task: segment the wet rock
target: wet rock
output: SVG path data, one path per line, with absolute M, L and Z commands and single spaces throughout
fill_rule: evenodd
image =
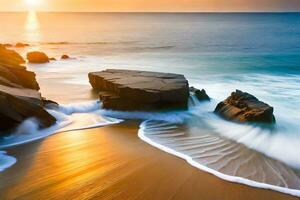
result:
M 273 107 L 272 107 L 265 103 L 260 101 L 254 96 L 248 93 L 240 91 L 241 90 L 237 90 L 230 95 L 226 100 L 218 104 L 214 112 L 224 118 L 231 121 L 240 122 L 254 122 L 271 123 L 275 123 L 275 118 L 273 114 Z
M 13 129 L 25 120 L 33 117 L 37 119 L 39 123 L 40 128 L 44 128 L 53 125 L 57 120 L 47 112 L 43 107 L 41 95 L 38 91 L 30 89 L 18 88 L 14 88 L 0 85 L 0 121 L 1 119 L 0 131 L 4 133 Z
M 50 108 L 56 108 L 60 105 L 56 102 L 51 100 L 45 99 L 47 98 L 42 97 L 42 102 L 44 107 L 52 109 Z
M 89 73 L 89 77 L 90 83 L 95 90 L 100 92 L 99 95 L 103 108 L 117 110 L 148 110 L 171 109 L 187 109 L 189 93 L 189 87 L 188 82 L 183 75 L 175 74 L 139 71 L 127 70 L 117 70 L 110 69 L 103 71 Z
M 196 96 L 199 101 L 210 101 L 210 97 L 209 97 L 204 89 L 200 90 L 196 88 L 192 87 L 190 87 L 190 92 Z
M 71 58 L 67 55 L 62 55 L 61 58 L 62 59 L 60 60 L 69 59 Z
M 40 127 L 42 128 L 50 126 L 55 123 L 56 119 L 49 114 L 44 108 L 45 104 L 41 95 L 38 91 L 39 87 L 35 77 L 35 73 L 26 70 L 26 67 L 22 64 L 25 64 L 25 60 L 17 53 L 15 51 L 6 49 L 3 45 L 0 45 L 0 122 L 0 136 L 13 130 L 21 123 L 25 120 L 29 118 L 34 117 L 40 122 Z
M 56 58 L 52 57 L 48 59 L 51 61 L 56 61 Z
M 15 47 L 18 48 L 24 48 L 30 46 L 29 44 L 25 43 L 20 43 L 20 42 L 16 44 Z
M 49 58 L 44 52 L 35 51 L 27 53 L 27 58 L 30 63 L 47 63 L 49 62 Z

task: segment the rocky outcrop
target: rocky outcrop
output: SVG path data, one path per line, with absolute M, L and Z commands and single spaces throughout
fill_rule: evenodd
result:
M 0 121 L 1 119 L 0 131 L 4 133 L 16 127 L 25 120 L 29 118 L 34 118 L 38 119 L 39 124 L 40 128 L 44 128 L 53 125 L 57 120 L 47 112 L 44 107 L 41 95 L 38 91 L 30 89 L 20 88 L 14 88 L 0 85 Z
M 99 92 L 100 99 L 102 103 L 103 108 L 117 110 L 148 110 L 171 109 L 185 109 L 187 108 L 189 93 L 189 87 L 188 82 L 183 75 L 140 71 L 124 70 L 117 70 L 109 69 L 104 71 L 89 73 L 89 79 L 90 83 L 95 90 Z
M 21 87 L 39 90 L 39 86 L 35 78 L 35 73 L 26 70 L 26 67 L 22 65 L 25 63 L 25 60 L 17 53 L 15 51 L 6 49 L 5 47 L 0 45 L 0 84 L 12 87 Z
M 275 118 L 273 114 L 273 107 L 272 107 L 265 103 L 260 101 L 254 96 L 248 93 L 240 91 L 241 90 L 237 90 L 230 95 L 226 100 L 218 104 L 214 112 L 224 118 L 231 121 L 240 122 L 254 122 L 271 123 L 275 123 Z
M 18 48 L 24 48 L 30 46 L 29 44 L 25 43 L 20 43 L 20 42 L 16 44 L 15 47 Z
M 27 53 L 27 58 L 30 64 L 31 63 L 36 63 L 38 64 L 47 63 L 49 62 L 49 58 L 45 53 L 37 51 L 35 51 Z
M 199 101 L 210 101 L 210 97 L 209 97 L 204 89 L 200 90 L 196 88 L 192 87 L 190 87 L 190 92 L 196 96 Z
M 1 119 L 0 128 L 0 136 L 10 131 L 15 128 L 23 121 L 29 118 L 34 117 L 40 122 L 40 127 L 48 127 L 55 123 L 56 119 L 47 112 L 44 108 L 45 102 L 38 91 L 39 90 L 39 86 L 35 78 L 35 73 L 26 70 L 26 67 L 22 65 L 25 63 L 24 59 L 17 53 L 15 51 L 6 49 L 4 46 L 0 45 L 0 121 Z
M 9 43 L 6 43 L 1 45 L 5 46 L 3 47 L 9 48 L 13 47 L 13 45 Z
M 67 55 L 62 55 L 61 58 L 61 60 L 69 59 L 71 58 Z

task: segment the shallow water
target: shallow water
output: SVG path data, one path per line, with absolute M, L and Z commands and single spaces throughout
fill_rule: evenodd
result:
M 54 13 L 0 13 L 0 26 L 10 34 L 1 34 L 0 43 L 21 41 L 31 43 L 31 48 L 17 49 L 24 56 L 28 50 L 44 50 L 49 56 L 59 58 L 65 52 L 76 59 L 57 61 L 41 65 L 29 65 L 28 68 L 36 72 L 43 96 L 70 106 L 61 109 L 57 116 L 62 118 L 59 126 L 45 132 L 35 131 L 16 134 L 12 137 L 0 142 L 2 147 L 29 141 L 50 135 L 60 130 L 70 130 L 120 122 L 116 119 L 129 119 L 136 118 L 144 120 L 142 138 L 153 145 L 158 144 L 191 158 L 205 170 L 210 169 L 221 178 L 260 187 L 271 188 L 280 191 L 299 195 L 299 191 L 292 191 L 287 189 L 299 189 L 299 174 L 296 169 L 300 169 L 300 161 L 297 156 L 300 142 L 300 115 L 300 28 L 300 13 L 268 14 L 144 14 Z M 115 112 L 98 109 L 97 96 L 92 92 L 88 82 L 87 72 L 102 70 L 107 68 L 135 69 L 179 73 L 184 74 L 192 85 L 198 88 L 204 88 L 213 99 L 210 103 L 199 103 L 191 98 L 191 109 L 186 112 L 152 113 L 130 112 Z M 250 93 L 273 106 L 277 123 L 273 130 L 263 129 L 255 124 L 241 125 L 225 121 L 213 115 L 212 112 L 218 102 L 223 100 L 237 88 Z M 32 130 L 35 126 L 32 120 L 23 124 L 22 130 Z M 269 185 L 256 184 L 265 183 Z M 82 102 L 94 101 L 90 103 Z

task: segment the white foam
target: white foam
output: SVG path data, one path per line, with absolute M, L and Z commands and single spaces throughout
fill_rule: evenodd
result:
M 188 111 L 179 111 L 159 112 L 137 112 L 139 111 L 132 112 L 118 111 L 106 110 L 102 110 L 99 112 L 103 115 L 108 116 L 115 118 L 128 119 L 133 119 L 150 120 L 148 119 L 157 120 L 164 120 L 170 122 L 178 123 L 182 123 L 187 119 L 191 118 L 192 116 L 192 114 Z
M 264 154 L 268 156 L 276 159 L 281 161 L 294 168 L 300 169 L 299 149 L 300 145 L 300 139 L 297 135 L 289 134 L 280 128 L 277 127 L 275 130 L 268 129 L 253 125 L 254 124 L 239 124 L 227 121 L 224 120 L 214 115 L 208 115 L 205 121 L 212 127 L 214 131 L 223 136 L 230 139 L 242 144 L 248 147 Z
M 140 125 L 140 128 L 138 134 L 139 138 L 151 145 L 166 152 L 181 158 L 185 160 L 191 165 L 199 169 L 212 174 L 218 177 L 227 181 L 243 184 L 254 187 L 266 189 L 270 189 L 276 191 L 300 197 L 300 190 L 290 189 L 263 183 L 258 182 L 240 177 L 232 176 L 221 173 L 213 169 L 206 167 L 206 166 L 199 163 L 194 160 L 189 156 L 174 150 L 170 148 L 155 142 L 146 136 L 144 132 L 146 121 Z
M 1 172 L 15 164 L 17 162 L 16 158 L 12 157 L 13 156 L 8 156 L 5 151 L 0 151 L 0 172 Z
M 53 134 L 61 132 L 79 130 L 96 127 L 109 125 L 121 122 L 123 120 L 102 116 L 100 112 L 100 106 L 98 101 L 94 101 L 92 102 L 77 103 L 75 104 L 61 105 L 56 109 L 49 109 L 48 112 L 57 119 L 57 123 L 54 125 L 48 128 L 40 130 L 36 119 L 32 118 L 26 120 L 18 127 L 16 131 L 9 136 L 3 138 L 0 142 L 0 149 L 8 148 L 9 147 L 27 143 L 35 141 L 49 136 Z

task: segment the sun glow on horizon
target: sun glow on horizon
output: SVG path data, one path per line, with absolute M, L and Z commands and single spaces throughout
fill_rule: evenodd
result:
M 40 0 L 25 0 L 26 3 L 29 8 L 32 9 L 36 7 L 36 5 L 37 7 L 40 2 Z

